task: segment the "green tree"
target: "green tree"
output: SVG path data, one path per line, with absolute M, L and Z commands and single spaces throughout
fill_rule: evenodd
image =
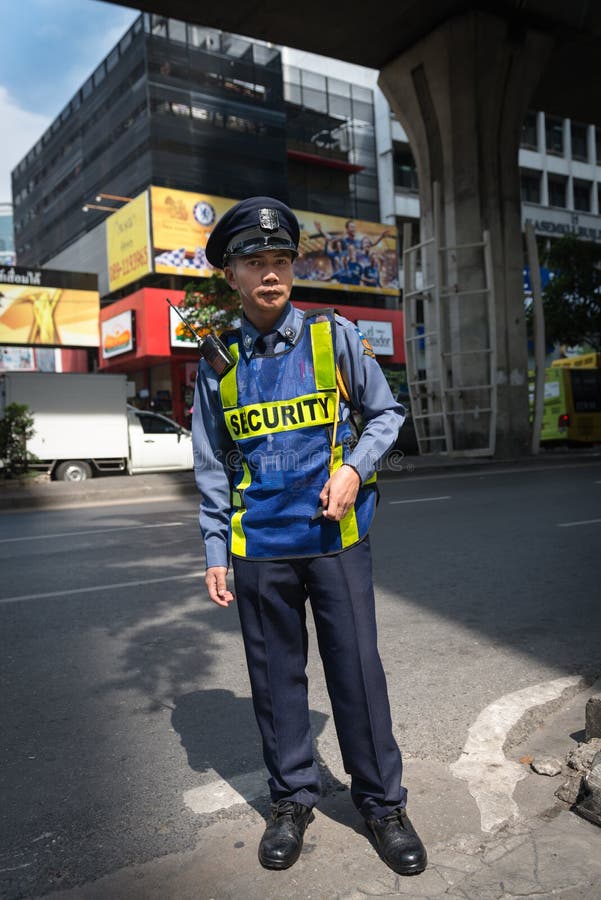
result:
M 185 287 L 185 296 L 179 307 L 185 317 L 193 326 L 200 338 L 212 331 L 218 334 L 229 328 L 240 318 L 242 311 L 238 293 L 230 289 L 224 277 L 218 274 L 214 274 L 209 277 L 188 283 Z M 178 338 L 182 340 L 190 340 L 191 334 L 182 322 L 177 331 Z
M 601 244 L 581 240 L 572 235 L 566 235 L 550 244 L 549 249 L 543 254 L 542 263 L 554 274 L 543 292 L 543 301 L 546 341 L 573 346 L 586 343 L 594 350 L 601 351 Z
M 26 471 L 30 462 L 35 461 L 36 457 L 27 451 L 27 442 L 34 435 L 34 420 L 26 404 L 11 403 L 4 409 L 4 416 L 0 421 L 0 458 L 2 462 L 5 476 L 20 475 Z

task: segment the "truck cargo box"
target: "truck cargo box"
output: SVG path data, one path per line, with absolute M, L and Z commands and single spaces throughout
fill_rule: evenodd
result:
M 125 375 L 33 373 L 6 373 L 0 379 L 0 409 L 13 402 L 27 404 L 34 418 L 35 433 L 27 449 L 41 460 L 123 458 L 128 456 L 127 382 Z

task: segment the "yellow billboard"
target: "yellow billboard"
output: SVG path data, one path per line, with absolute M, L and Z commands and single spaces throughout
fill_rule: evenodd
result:
M 152 271 L 152 262 L 150 250 L 150 229 L 148 205 L 148 191 L 146 191 L 119 209 L 106 219 L 106 229 L 109 291 L 114 291 L 142 277 Z
M 215 271 L 206 258 L 205 249 L 208 238 L 216 223 L 227 210 L 237 202 L 237 200 L 153 186 L 151 190 L 151 203 L 153 228 L 154 266 L 156 272 L 206 277 Z
M 399 295 L 397 231 L 394 226 L 304 211 L 294 210 L 301 227 L 299 255 L 294 265 L 295 284 L 300 286 Z M 222 216 L 237 200 L 153 186 L 151 192 L 154 258 L 155 272 L 206 277 L 215 270 L 206 259 L 205 249 L 209 234 Z
M 34 346 L 99 347 L 99 295 L 97 287 L 97 277 L 93 275 L 42 269 L 30 269 L 14 267 L 0 267 L 0 344 Z

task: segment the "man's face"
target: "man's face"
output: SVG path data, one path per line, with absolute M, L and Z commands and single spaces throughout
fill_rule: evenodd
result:
M 276 322 L 289 299 L 293 283 L 292 253 L 286 250 L 265 250 L 253 254 L 233 258 L 225 268 L 224 273 L 229 286 L 239 292 L 245 314 L 249 320 L 259 328 Z

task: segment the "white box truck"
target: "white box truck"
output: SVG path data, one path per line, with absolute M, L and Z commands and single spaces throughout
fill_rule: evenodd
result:
M 81 481 L 101 472 L 127 472 L 131 474 L 176 470 L 193 469 L 191 433 L 167 417 L 156 413 L 139 410 L 127 404 L 127 381 L 125 375 L 14 372 L 0 375 L 0 419 L 5 407 L 12 403 L 26 404 L 33 416 L 35 433 L 26 447 L 38 459 L 33 465 L 48 472 L 52 478 L 67 481 Z

